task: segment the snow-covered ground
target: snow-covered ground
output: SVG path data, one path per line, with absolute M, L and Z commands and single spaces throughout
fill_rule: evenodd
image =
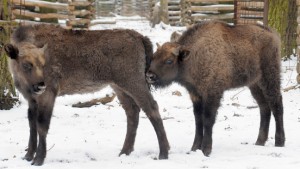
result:
M 72 108 L 72 104 L 85 101 L 104 96 L 113 92 L 111 88 L 106 88 L 99 92 L 91 94 L 59 97 L 56 102 L 47 141 L 47 155 L 44 165 L 40 167 L 45 169 L 62 168 L 80 169 L 85 168 L 144 169 L 163 168 L 172 169 L 193 168 L 226 169 L 280 169 L 284 168 L 295 169 L 300 168 L 300 88 L 283 93 L 285 129 L 286 135 L 286 147 L 274 147 L 274 137 L 275 131 L 274 120 L 272 116 L 269 138 L 265 146 L 255 146 L 259 125 L 259 109 L 247 88 L 240 88 L 226 92 L 222 101 L 222 105 L 219 109 L 213 135 L 213 150 L 210 157 L 205 157 L 201 151 L 189 152 L 194 136 L 194 119 L 192 105 L 186 90 L 180 86 L 175 84 L 166 89 L 153 91 L 153 94 L 159 105 L 161 115 L 164 119 L 164 124 L 171 147 L 168 160 L 155 160 L 159 151 L 157 139 L 153 127 L 143 112 L 140 113 L 140 121 L 135 146 L 135 151 L 129 156 L 124 155 L 119 158 L 118 154 L 122 147 L 126 131 L 126 116 L 117 99 L 110 103 L 89 108 Z M 23 160 L 29 137 L 29 128 L 27 118 L 27 102 L 21 97 L 21 104 L 8 111 L 0 111 L 0 169 L 13 168 L 31 168 L 30 162 Z M 135 21 L 126 20 L 118 21 L 116 25 L 96 25 L 91 29 L 128 28 L 136 30 L 144 35 L 148 35 L 154 44 L 157 42 L 161 44 L 169 40 L 171 33 L 176 30 L 182 30 L 183 28 L 169 26 L 161 24 L 152 29 L 144 19 L 135 18 Z M 289 61 L 282 62 L 282 89 L 296 85 L 296 57 Z M 175 90 L 181 92 L 182 96 L 172 95 Z

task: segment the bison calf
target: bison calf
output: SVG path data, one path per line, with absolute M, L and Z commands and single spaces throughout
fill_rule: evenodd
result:
M 248 86 L 260 109 L 260 115 L 261 117 L 259 134 L 255 145 L 264 145 L 268 137 L 270 119 L 272 110 L 276 123 L 275 146 L 284 146 L 285 138 L 283 123 L 283 109 L 282 98 L 280 88 L 280 40 L 275 32 L 266 27 L 259 25 L 247 25 L 231 26 L 222 22 L 216 21 L 207 21 L 196 25 L 185 31 L 178 41 L 174 43 L 168 42 L 159 47 L 151 59 L 151 64 L 149 70 L 146 75 L 149 83 L 156 87 L 165 87 L 174 82 L 181 84 L 188 90 L 193 103 L 196 126 L 196 132 L 192 150 L 201 149 L 206 156 L 210 155 L 212 148 L 212 131 L 220 101 L 225 90 L 244 86 Z
M 13 33 L 12 44 L 5 45 L 5 49 L 10 59 L 10 65 L 16 87 L 22 93 L 29 103 L 28 115 L 30 130 L 30 134 L 27 153 L 24 158 L 29 161 L 33 160 L 32 165 L 42 165 L 46 156 L 46 138 L 50 124 L 54 103 L 57 96 L 68 94 L 85 93 L 97 91 L 109 84 L 114 89 L 127 115 L 127 132 L 125 141 L 120 154 L 130 154 L 133 149 L 139 118 L 140 108 L 146 113 L 154 128 L 158 138 L 160 150 L 159 158 L 164 159 L 168 158 L 168 154 L 169 146 L 161 118 L 158 110 L 158 106 L 151 94 L 145 76 L 146 67 L 149 67 L 149 59 L 153 54 L 152 45 L 149 39 L 132 30 L 113 30 L 91 31 L 79 31 L 65 30 L 60 27 L 51 25 L 36 25 L 34 26 L 21 26 Z M 39 137 L 37 146 L 37 136 Z

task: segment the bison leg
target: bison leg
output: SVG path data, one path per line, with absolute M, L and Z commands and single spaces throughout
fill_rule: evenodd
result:
M 211 154 L 212 148 L 212 135 L 213 125 L 214 125 L 217 112 L 218 107 L 219 109 L 220 104 L 221 96 L 215 95 L 208 97 L 208 98 L 204 104 L 203 122 L 204 132 L 203 139 L 202 143 L 201 148 L 202 151 L 205 156 L 209 156 Z
M 283 124 L 283 108 L 282 97 L 281 95 L 272 99 L 269 103 L 275 119 L 276 125 L 275 143 L 275 146 L 282 147 L 284 146 L 285 142 L 285 136 Z
M 264 59 L 263 59 L 261 64 L 262 72 L 262 78 L 260 82 L 259 83 L 261 89 L 262 89 L 264 96 L 265 97 L 272 112 L 275 120 L 276 125 L 275 142 L 275 146 L 284 146 L 285 142 L 285 137 L 283 121 L 283 106 L 281 93 L 280 88 L 280 62 L 279 58 L 278 60 L 276 59 L 281 57 L 278 55 L 280 55 L 278 47 L 276 43 L 268 43 L 269 46 L 264 48 L 263 54 L 262 58 L 266 58 Z
M 128 155 L 134 150 L 134 144 L 136 136 L 136 133 L 139 121 L 139 115 L 140 109 L 136 104 L 134 100 L 124 92 L 121 90 L 115 87 L 113 87 L 114 91 L 115 91 L 120 102 L 122 106 L 126 113 L 127 119 L 127 130 L 126 137 L 124 142 L 123 147 L 119 155 L 125 154 Z
M 259 86 L 257 85 L 253 85 L 249 87 L 252 95 L 256 101 L 259 107 L 260 111 L 260 123 L 259 134 L 257 140 L 255 144 L 258 145 L 264 146 L 266 141 L 267 141 L 269 130 L 270 121 L 271 117 L 271 110 L 267 101 L 263 94 L 263 92 Z
M 192 146 L 191 151 L 195 151 L 199 149 L 201 149 L 202 142 L 203 138 L 203 117 L 202 119 L 203 113 L 203 107 L 201 101 L 202 100 L 198 97 L 197 97 L 190 93 L 191 99 L 193 103 L 193 108 L 195 119 L 195 136 L 194 141 Z
M 127 81 L 128 82 L 127 86 L 126 84 L 122 84 L 122 90 L 132 97 L 137 104 L 146 114 L 153 126 L 155 130 L 158 139 L 160 151 L 159 155 L 159 159 L 167 159 L 168 157 L 168 150 L 170 149 L 169 145 L 164 128 L 163 123 L 163 122 L 159 113 L 158 106 L 156 102 L 153 98 L 150 92 L 146 83 L 147 82 L 143 83 L 141 82 L 146 80 L 144 79 L 139 79 L 141 80 L 134 79 L 137 81 L 133 82 Z M 136 82 L 139 81 L 138 83 Z
M 282 147 L 284 146 L 285 142 L 285 136 L 283 122 L 283 108 L 282 97 L 280 93 L 280 89 L 276 90 L 272 90 L 266 91 L 265 96 L 267 99 L 272 112 L 275 120 L 276 125 L 275 142 L 275 146 Z
M 46 156 L 46 138 L 49 128 L 55 99 L 56 96 L 51 92 L 46 92 L 48 93 L 44 93 L 43 96 L 40 97 L 38 101 L 38 108 L 37 110 L 38 114 L 36 123 L 38 135 L 39 135 L 39 141 L 37 149 L 35 158 L 33 160 L 32 165 L 38 166 L 42 165 Z
M 159 159 L 168 159 L 168 151 L 170 148 L 166 135 L 161 117 L 158 110 L 158 106 L 156 102 L 152 97 L 150 94 L 151 97 L 147 98 L 149 99 L 149 102 L 145 104 L 146 105 L 141 104 L 141 108 L 143 109 L 153 126 L 157 135 L 158 140 L 159 144 L 160 151 L 159 155 Z M 150 102 L 153 104 L 149 105 L 149 103 Z
M 36 102 L 32 100 L 33 101 L 29 101 L 28 118 L 29 122 L 30 132 L 29 140 L 27 152 L 23 159 L 28 160 L 26 161 L 31 161 L 33 158 L 37 148 L 37 131 L 36 127 L 37 111 L 37 107 Z

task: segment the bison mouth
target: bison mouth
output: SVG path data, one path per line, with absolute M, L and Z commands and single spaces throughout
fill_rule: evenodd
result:
M 46 84 L 45 86 L 44 82 L 41 82 L 32 86 L 32 92 L 37 95 L 39 95 L 45 92 L 46 88 Z
M 148 72 L 147 74 L 146 72 L 146 77 L 147 83 L 151 85 L 152 86 L 157 89 L 159 88 L 163 88 L 168 86 L 172 83 L 171 81 L 169 82 L 162 81 L 161 79 L 157 77 L 157 75 Z
M 146 79 L 148 83 L 149 84 L 155 86 L 159 86 L 159 81 L 160 81 L 157 76 L 157 75 L 151 72 L 147 72 L 146 75 Z

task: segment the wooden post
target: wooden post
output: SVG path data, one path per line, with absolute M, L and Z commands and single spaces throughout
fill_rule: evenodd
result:
M 187 1 L 188 0 L 180 0 L 181 14 L 181 19 L 182 25 L 183 25 L 187 26 L 192 24 L 192 21 L 190 19 L 190 7 Z
M 297 65 L 296 69 L 298 74 L 296 79 L 299 85 L 300 83 L 300 0 L 297 0 L 297 24 L 298 22 L 297 31 L 297 52 L 296 50 L 297 54 Z
M 268 19 L 269 5 L 269 0 L 264 0 L 264 9 L 263 20 L 263 24 L 266 26 L 268 26 Z
M 237 0 L 234 0 L 234 20 L 233 18 L 234 22 L 234 25 L 237 25 L 238 22 L 237 21 L 239 16 L 238 13 L 238 5 Z
M 161 14 L 160 18 L 162 19 L 160 19 L 163 23 L 168 24 L 169 24 L 168 8 L 168 1 L 170 0 L 160 0 L 161 10 Z

